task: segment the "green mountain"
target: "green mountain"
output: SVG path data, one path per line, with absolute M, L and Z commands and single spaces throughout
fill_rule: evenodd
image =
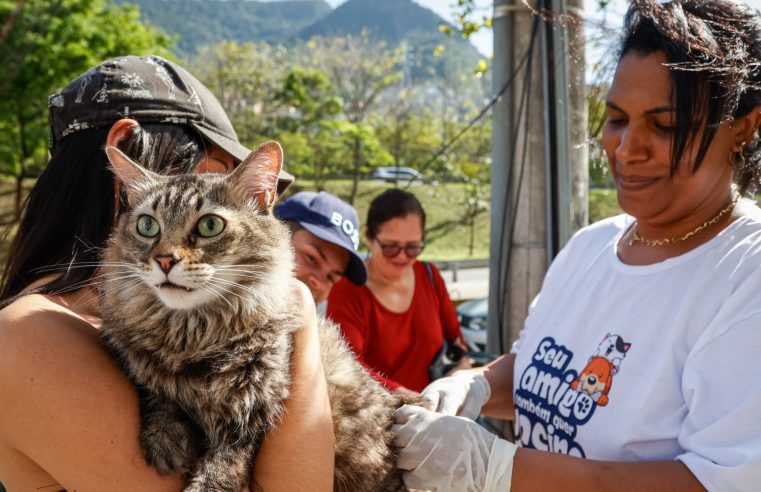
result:
M 438 32 L 438 25 L 444 21 L 435 13 L 422 7 L 411 0 L 349 0 L 337 8 L 328 15 L 300 32 L 299 37 L 307 39 L 315 35 L 327 36 L 331 35 L 358 34 L 364 29 L 370 29 L 377 37 L 390 41 L 398 41 L 406 38 L 410 33 L 422 31 Z
M 263 41 L 287 45 L 317 36 L 358 35 L 366 29 L 374 39 L 383 39 L 390 47 L 405 43 L 409 49 L 406 70 L 413 79 L 444 78 L 454 83 L 462 74 L 470 74 L 482 57 L 470 43 L 456 35 L 448 36 L 440 32 L 438 26 L 445 22 L 440 16 L 410 0 L 349 0 L 334 10 L 323 0 L 299 0 L 264 2 L 249 0 L 114 0 L 118 3 L 131 3 L 140 6 L 141 20 L 177 37 L 177 55 L 191 59 L 198 48 L 222 41 Z M 443 45 L 443 56 L 434 56 L 434 50 Z
M 298 37 L 305 40 L 315 36 L 359 35 L 363 30 L 368 30 L 374 38 L 385 40 L 390 46 L 395 46 L 402 42 L 406 43 L 410 57 L 408 65 L 412 79 L 425 79 L 435 76 L 450 79 L 463 73 L 470 74 L 482 57 L 472 44 L 456 35 L 449 36 L 439 32 L 439 25 L 446 23 L 440 16 L 410 0 L 349 0 L 323 18 L 299 32 Z M 435 56 L 434 52 L 439 45 L 445 47 L 441 56 Z
M 142 21 L 177 37 L 177 54 L 185 58 L 192 58 L 199 47 L 211 45 L 221 41 L 266 41 L 270 43 L 284 43 L 297 32 L 329 14 L 333 9 L 323 0 L 304 0 L 263 2 L 244 0 L 114 0 L 121 4 L 135 4 L 140 7 Z

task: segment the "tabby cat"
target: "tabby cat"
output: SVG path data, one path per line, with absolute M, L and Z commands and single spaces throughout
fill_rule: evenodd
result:
M 103 318 L 102 340 L 141 393 L 141 445 L 148 463 L 163 473 L 181 473 L 189 479 L 188 491 L 239 491 L 249 480 L 252 460 L 265 432 L 279 422 L 289 390 L 292 332 L 302 326 L 288 229 L 272 215 L 277 178 L 282 162 L 282 148 L 274 141 L 261 145 L 233 173 L 160 176 L 144 169 L 113 147 L 106 148 L 112 168 L 126 191 L 128 203 L 103 254 L 101 296 Z M 395 464 L 391 428 L 394 410 L 404 402 L 386 391 L 360 367 L 333 324 L 320 320 L 321 346 L 333 415 L 335 438 L 335 490 L 351 492 L 405 490 Z

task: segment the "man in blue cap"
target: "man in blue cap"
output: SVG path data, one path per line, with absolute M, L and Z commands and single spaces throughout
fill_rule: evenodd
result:
M 296 258 L 296 277 L 306 284 L 318 304 L 326 299 L 333 285 L 343 277 L 360 286 L 367 282 L 367 271 L 364 263 L 357 253 L 359 245 L 359 224 L 357 212 L 353 207 L 333 195 L 323 191 L 318 193 L 305 191 L 294 194 L 275 208 L 275 215 L 289 225 L 292 233 L 292 241 Z

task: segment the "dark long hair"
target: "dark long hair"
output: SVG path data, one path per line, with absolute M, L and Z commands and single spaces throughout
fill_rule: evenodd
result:
M 411 215 L 419 216 L 423 235 L 425 230 L 426 216 L 425 212 L 419 200 L 410 192 L 395 188 L 390 188 L 381 193 L 372 200 L 368 210 L 366 225 L 366 235 L 368 239 L 375 239 L 380 228 L 385 222 L 395 218 L 401 218 Z
M 21 220 L 9 250 L 0 287 L 0 307 L 12 302 L 28 285 L 45 276 L 55 272 L 62 272 L 61 276 L 34 289 L 38 293 L 53 293 L 75 290 L 85 285 L 92 279 L 102 250 L 114 225 L 115 213 L 114 176 L 109 168 L 104 148 L 109 128 L 101 128 L 77 132 L 60 141 L 53 152 L 49 162 L 25 202 Z M 166 174 L 191 171 L 201 159 L 204 142 L 192 129 L 180 125 L 150 124 L 136 129 L 120 146 L 124 152 L 145 167 L 157 173 Z
M 700 137 L 698 150 L 692 172 L 697 172 L 720 124 L 746 115 L 757 105 L 761 104 L 761 19 L 758 12 L 734 0 L 679 0 L 663 3 L 653 0 L 633 0 L 625 16 L 625 29 L 619 59 L 631 51 L 645 55 L 660 51 L 664 53 L 671 73 L 672 89 L 671 99 L 675 105 L 675 127 L 672 148 L 671 175 L 675 174 L 687 148 Z M 741 193 L 752 191 L 761 183 L 761 143 L 758 130 L 743 149 L 743 158 L 737 159 L 735 178 Z

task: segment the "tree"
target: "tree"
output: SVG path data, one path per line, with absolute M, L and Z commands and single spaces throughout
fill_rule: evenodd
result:
M 342 101 L 335 94 L 331 81 L 326 73 L 318 69 L 295 66 L 287 74 L 283 82 L 283 86 L 275 98 L 286 108 L 291 116 L 280 120 L 280 139 L 289 151 L 292 171 L 301 174 L 311 174 L 315 181 L 315 185 L 318 190 L 324 189 L 324 182 L 331 163 L 343 162 L 339 156 L 341 152 L 341 143 L 333 140 L 333 117 L 342 112 Z
M 27 0 L 18 3 L 11 9 L 7 1 L 0 4 L 1 24 L 8 27 L 0 46 L 0 65 L 4 67 L 0 76 L 0 173 L 11 174 L 16 178 L 16 215 L 19 209 L 23 193 L 22 185 L 25 178 L 34 176 L 45 163 L 47 156 L 47 98 L 76 76 L 107 58 L 129 54 L 151 54 L 168 55 L 171 39 L 140 23 L 138 10 L 131 5 L 115 6 L 105 0 Z
M 302 130 L 308 130 L 318 122 L 342 113 L 342 100 L 336 95 L 328 75 L 323 71 L 311 68 L 304 68 L 300 66 L 294 66 L 286 75 L 282 85 L 282 89 L 274 97 L 283 105 L 295 111 L 295 117 L 282 123 L 280 127 L 290 127 L 293 131 Z
M 490 210 L 490 200 L 486 192 L 490 183 L 491 165 L 491 121 L 489 120 L 478 125 L 460 139 L 454 152 L 456 159 L 454 166 L 456 175 L 461 176 L 465 184 L 466 197 L 463 218 L 463 223 L 468 226 L 469 236 L 469 256 L 473 255 L 475 244 L 476 218 L 481 214 Z
M 337 94 L 343 101 L 343 112 L 347 120 L 353 123 L 363 121 L 384 90 L 402 79 L 401 64 L 405 57 L 403 47 L 392 49 L 388 48 L 385 42 L 372 40 L 366 30 L 359 37 L 351 36 L 332 38 L 317 37 L 306 43 L 307 57 L 314 66 L 323 70 L 328 74 Z
M 356 123 L 348 121 L 337 121 L 331 125 L 333 132 L 333 137 L 342 143 L 350 158 L 345 162 L 350 162 L 351 166 L 349 170 L 352 176 L 352 186 L 348 202 L 353 204 L 357 194 L 359 180 L 362 174 L 368 172 L 371 167 L 390 164 L 392 159 L 389 153 L 378 139 L 374 127 L 366 123 Z
M 606 119 L 605 106 L 605 95 L 608 89 L 606 85 L 592 85 L 588 87 L 588 94 L 587 98 L 588 112 L 587 133 L 589 137 L 589 173 L 590 183 L 594 186 L 613 187 L 612 179 L 608 170 L 608 163 L 602 147 L 601 137 L 602 127 Z
M 390 95 L 390 102 L 373 122 L 380 141 L 387 148 L 396 167 L 411 167 L 416 168 L 427 161 L 436 151 L 442 143 L 442 133 L 436 120 L 430 113 L 427 107 L 428 103 L 420 97 L 423 88 L 414 86 L 401 88 Z M 434 172 L 441 171 L 439 165 L 432 165 L 429 170 Z
M 259 143 L 263 139 L 275 136 L 279 118 L 288 116 L 278 112 L 281 106 L 276 97 L 282 86 L 283 79 L 288 70 L 288 52 L 285 47 L 272 45 L 264 42 L 252 42 L 240 43 L 232 41 L 220 43 L 201 49 L 192 64 L 194 74 L 217 96 L 234 125 L 241 141 L 246 145 L 253 146 Z
M 315 67 L 322 69 L 328 74 L 338 97 L 343 101 L 342 113 L 350 125 L 344 125 L 339 132 L 342 136 L 352 139 L 350 158 L 353 181 L 350 202 L 355 198 L 363 166 L 377 159 L 367 160 L 368 153 L 378 156 L 382 154 L 377 147 L 380 145 L 372 128 L 364 123 L 370 111 L 377 102 L 383 92 L 402 78 L 401 64 L 404 59 L 404 48 L 388 49 L 384 41 L 373 41 L 366 30 L 358 37 L 349 35 L 341 38 L 314 38 L 305 45 L 306 59 Z

